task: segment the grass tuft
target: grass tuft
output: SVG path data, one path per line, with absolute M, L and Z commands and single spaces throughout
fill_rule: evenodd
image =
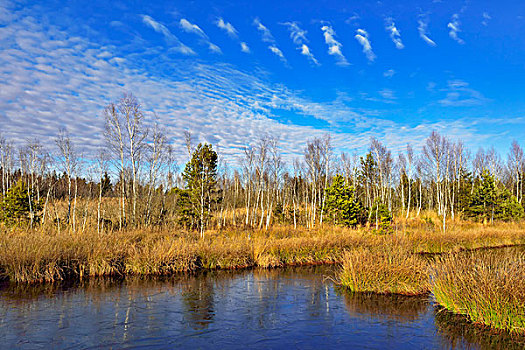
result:
M 507 252 L 466 252 L 438 257 L 433 265 L 432 272 L 433 278 L 432 291 L 436 302 L 454 313 L 466 315 L 472 322 L 487 325 L 493 328 L 505 330 L 512 333 L 525 333 L 525 251 L 507 250 Z
M 428 265 L 425 259 L 420 256 L 410 252 L 402 246 L 381 246 L 373 248 L 360 248 L 346 252 L 343 259 L 343 266 L 339 276 L 339 283 L 354 292 L 370 292 L 386 294 L 418 295 L 430 292 L 430 287 L 428 273 Z

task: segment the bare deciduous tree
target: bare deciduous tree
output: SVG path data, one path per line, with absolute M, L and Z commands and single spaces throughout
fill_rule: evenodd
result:
M 60 153 L 59 156 L 61 160 L 61 168 L 67 178 L 68 190 L 68 207 L 66 219 L 66 223 L 70 224 L 71 222 L 72 188 L 72 181 L 71 177 L 75 171 L 78 164 L 78 159 L 75 150 L 68 132 L 64 129 L 62 129 L 57 137 L 55 141 Z M 73 220 L 73 225 L 75 225 L 74 218 Z M 75 227 L 73 227 L 74 231 Z

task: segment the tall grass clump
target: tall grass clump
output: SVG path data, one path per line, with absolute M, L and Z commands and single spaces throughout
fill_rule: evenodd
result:
M 500 252 L 467 252 L 438 257 L 432 267 L 432 292 L 437 303 L 454 313 L 466 315 L 473 322 L 514 333 L 525 333 L 525 251 L 510 250 L 504 253 Z
M 418 255 L 410 252 L 404 247 L 400 245 L 389 246 L 388 245 L 370 248 L 364 247 L 348 251 L 344 254 L 342 269 L 339 275 L 339 283 L 354 292 L 370 292 L 388 294 L 416 295 L 427 293 L 430 289 L 428 273 L 428 265 L 425 259 Z
M 223 269 L 251 267 L 276 267 L 280 266 L 346 262 L 347 272 L 361 269 L 361 264 L 378 264 L 377 270 L 384 268 L 386 291 L 379 287 L 370 289 L 383 292 L 413 294 L 415 289 L 410 287 L 420 282 L 411 282 L 423 267 L 417 252 L 438 253 L 520 244 L 525 243 L 525 230 L 522 224 L 498 224 L 491 228 L 475 224 L 468 226 L 458 224 L 446 233 L 408 225 L 404 230 L 388 235 L 378 235 L 365 228 L 353 229 L 327 225 L 313 229 L 281 225 L 265 230 L 256 230 L 227 227 L 217 231 L 208 230 L 203 238 L 196 232 L 182 230 L 146 229 L 100 232 L 93 228 L 80 231 L 35 230 L 0 226 L 0 278 L 16 282 L 51 282 L 69 279 L 80 279 L 91 276 L 126 275 L 163 275 L 200 269 Z M 361 254 L 363 261 L 350 266 L 353 254 Z M 399 278 L 401 282 L 392 289 L 394 278 Z

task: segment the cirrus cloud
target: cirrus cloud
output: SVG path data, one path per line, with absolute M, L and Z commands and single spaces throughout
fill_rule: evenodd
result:
M 363 48 L 363 52 L 366 56 L 369 62 L 373 62 L 374 61 L 376 57 L 372 49 L 368 33 L 363 29 L 357 29 L 356 33 L 355 38 L 362 46 Z
M 334 56 L 337 60 L 337 64 L 341 66 L 349 66 L 350 64 L 345 57 L 342 52 L 342 44 L 335 39 L 336 35 L 335 30 L 329 25 L 326 24 L 321 27 L 325 41 L 328 46 L 328 54 Z
M 181 53 L 185 55 L 196 55 L 196 53 L 190 48 L 184 44 L 173 34 L 171 32 L 166 26 L 158 22 L 148 15 L 141 15 L 142 20 L 144 24 L 148 26 L 158 33 L 162 34 L 165 38 L 169 44 L 173 45 L 172 49 Z

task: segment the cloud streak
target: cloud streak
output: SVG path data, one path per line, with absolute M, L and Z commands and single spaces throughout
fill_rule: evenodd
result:
M 211 52 L 221 54 L 222 50 L 216 45 L 211 42 L 206 34 L 198 25 L 194 24 L 193 24 L 184 18 L 182 18 L 179 23 L 180 27 L 185 31 L 196 35 L 201 38 L 202 43 L 207 46 Z
M 143 23 L 153 29 L 154 31 L 163 35 L 169 44 L 173 45 L 172 49 L 182 54 L 187 55 L 197 55 L 192 49 L 181 42 L 175 35 L 171 33 L 167 27 L 153 19 L 151 16 L 145 15 L 141 15 Z
M 493 18 L 486 12 L 485 11 L 482 15 L 483 18 L 482 23 L 483 26 L 488 26 L 488 22 Z
M 262 41 L 268 43 L 275 43 L 275 40 L 273 36 L 268 28 L 262 24 L 259 18 L 255 18 L 253 22 L 254 26 L 256 26 L 257 30 L 260 32 Z
M 342 52 L 342 44 L 335 39 L 336 34 L 333 28 L 329 25 L 323 25 L 321 28 L 325 41 L 328 47 L 328 54 L 333 56 L 337 59 L 337 64 L 341 66 L 349 66 L 350 64 L 345 57 Z
M 389 32 L 389 35 L 394 44 L 397 49 L 402 49 L 404 48 L 404 44 L 402 43 L 400 31 L 397 28 L 393 19 L 389 17 L 389 18 L 386 19 L 386 25 L 385 29 Z
M 363 29 L 357 29 L 356 33 L 355 38 L 362 46 L 363 48 L 363 52 L 366 56 L 369 62 L 373 62 L 374 61 L 376 57 L 372 49 L 368 33 Z
M 319 65 L 319 63 L 311 51 L 307 44 L 309 42 L 306 36 L 307 32 L 299 27 L 298 22 L 287 22 L 282 24 L 287 26 L 290 33 L 290 37 L 295 45 L 296 45 L 298 50 L 300 51 L 302 55 L 306 56 L 311 63 L 315 65 Z
M 250 53 L 251 51 L 249 47 L 245 42 L 241 42 L 240 44 L 241 48 L 241 51 L 245 53 Z
M 260 33 L 262 41 L 269 44 L 268 49 L 278 57 L 286 66 L 288 63 L 282 51 L 277 47 L 277 44 L 273 36 L 268 28 L 262 24 L 259 18 L 254 18 L 253 24 L 257 29 Z
M 232 38 L 237 39 L 238 37 L 238 33 L 234 26 L 230 23 L 223 20 L 223 18 L 218 18 L 216 22 L 217 27 L 223 30 Z
M 452 80 L 448 82 L 448 87 L 443 91 L 446 91 L 446 97 L 438 101 L 442 106 L 453 107 L 466 107 L 471 106 L 482 105 L 490 101 L 490 100 L 483 96 L 480 92 L 470 88 L 468 83 L 464 81 L 460 80 Z
M 459 15 L 454 13 L 451 19 L 451 23 L 450 21 L 447 26 L 450 29 L 449 34 L 450 38 L 451 38 L 455 41 L 460 44 L 464 44 L 465 42 L 458 35 L 459 32 L 461 32 L 460 26 Z
M 215 23 L 217 26 L 219 28 L 226 32 L 231 38 L 238 41 L 241 48 L 241 51 L 245 53 L 250 53 L 251 51 L 249 47 L 245 42 L 240 41 L 239 42 L 238 32 L 236 29 L 230 22 L 226 22 L 224 19 L 219 17 Z
M 397 72 L 393 69 L 388 69 L 390 70 L 385 71 L 383 74 L 384 77 L 388 78 L 392 78 L 396 73 Z
M 428 27 L 429 21 L 427 20 L 429 19 L 424 16 L 420 16 L 420 18 L 418 21 L 418 30 L 420 38 L 424 41 L 430 46 L 434 47 L 437 45 L 436 44 L 433 40 L 429 38 L 428 33 Z

